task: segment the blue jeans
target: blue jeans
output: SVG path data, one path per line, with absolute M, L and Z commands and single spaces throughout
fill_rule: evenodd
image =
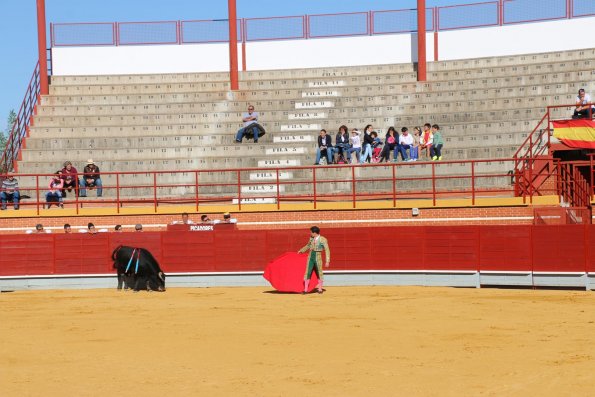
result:
M 417 160 L 418 159 L 418 155 L 419 149 L 418 147 L 413 147 L 413 145 L 410 149 L 410 156 L 413 161 L 413 159 Z
M 407 155 L 407 150 L 408 148 L 411 152 L 411 146 L 409 145 L 399 145 L 399 149 L 403 161 L 407 160 L 408 156 Z
M 85 178 L 81 178 L 80 183 L 80 196 L 84 197 L 85 195 L 86 197 L 86 186 L 87 186 Z M 95 179 L 95 186 L 97 189 L 97 197 L 101 197 L 102 195 L 102 182 L 100 178 Z
M 347 159 L 350 163 L 351 161 L 351 153 L 355 152 L 357 157 L 359 157 L 361 152 L 361 148 L 357 147 L 359 148 L 350 147 L 346 152 L 347 152 Z
M 46 202 L 49 203 L 56 202 L 56 200 L 52 200 L 52 198 L 56 198 L 57 200 L 57 202 L 63 202 L 62 194 L 60 190 L 53 192 L 47 192 L 46 195 Z
M 319 164 L 320 162 L 322 151 L 325 151 L 326 153 L 327 160 L 327 164 L 331 164 L 333 161 L 333 156 L 334 150 L 332 147 L 328 147 L 325 149 L 320 150 L 320 147 L 317 147 L 316 158 L 315 164 Z
M 258 138 L 259 130 L 257 127 L 250 125 L 249 126 L 239 129 L 236 135 L 236 140 L 237 142 L 241 142 L 244 136 L 249 134 L 250 129 L 253 129 L 252 130 L 254 141 L 256 144 L 258 142 Z
M 3 209 L 5 209 L 8 200 L 12 200 L 15 209 L 18 209 L 19 207 L 20 193 L 17 191 L 11 192 L 13 193 L 9 193 L 2 191 L 4 192 L 0 192 L 0 197 L 2 208 Z
M 372 156 L 372 150 L 371 145 L 367 144 L 364 144 L 362 149 L 362 153 L 360 157 L 360 163 L 362 163 L 367 160 L 366 159 L 370 158 L 371 160 Z

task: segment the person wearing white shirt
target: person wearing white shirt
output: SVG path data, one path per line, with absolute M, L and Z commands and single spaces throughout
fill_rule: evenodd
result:
M 399 150 L 403 161 L 410 161 L 409 157 L 407 155 L 407 150 L 411 151 L 412 146 L 414 141 L 413 142 L 413 137 L 408 132 L 408 127 L 404 127 L 401 129 L 402 133 L 399 137 Z
M 351 162 L 351 153 L 355 152 L 356 153 L 355 160 L 356 165 L 361 152 L 361 140 L 359 131 L 357 129 L 353 129 L 352 134 L 350 138 L 351 147 L 347 150 L 347 160 L 350 164 Z
M 590 95 L 586 93 L 584 87 L 578 90 L 578 95 L 576 99 L 576 107 L 574 113 L 572 117 L 573 119 L 588 118 L 588 119 L 592 118 L 595 113 L 595 106 L 592 104 Z

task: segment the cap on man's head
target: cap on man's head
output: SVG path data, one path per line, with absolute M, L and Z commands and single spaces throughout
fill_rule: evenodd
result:
M 88 165 L 93 164 L 94 164 L 94 161 L 92 159 L 88 159 L 87 162 Z
M 230 218 L 230 214 L 231 213 L 227 212 L 223 214 L 224 218 Z
M 140 224 L 136 224 L 135 226 L 135 230 L 142 230 L 142 225 Z
M 42 224 L 38 224 L 35 226 L 36 230 L 40 230 L 43 229 L 43 225 Z

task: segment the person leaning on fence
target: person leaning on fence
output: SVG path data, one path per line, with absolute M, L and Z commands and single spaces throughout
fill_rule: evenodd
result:
M 573 119 L 588 118 L 592 118 L 595 113 L 595 105 L 591 105 L 591 99 L 590 95 L 586 93 L 584 87 L 578 90 L 578 95 L 576 99 L 576 107 L 574 113 L 572 117 Z
M 3 180 L 2 185 L 0 189 L 1 210 L 7 210 L 7 201 L 12 200 L 15 211 L 19 209 L 20 194 L 19 189 L 18 181 L 13 175 L 9 175 L 7 178 Z
M 248 139 L 253 138 L 255 143 L 257 143 L 260 136 L 264 136 L 265 132 L 264 128 L 258 123 L 259 117 L 259 113 L 254 111 L 254 106 L 249 104 L 247 113 L 243 113 L 242 116 L 243 128 L 239 129 L 236 135 L 235 142 L 240 143 L 245 136 Z
M 102 197 L 102 184 L 99 167 L 94 163 L 92 159 L 89 159 L 83 171 L 83 175 L 80 181 L 80 197 L 86 197 L 86 188 L 97 188 L 97 197 Z

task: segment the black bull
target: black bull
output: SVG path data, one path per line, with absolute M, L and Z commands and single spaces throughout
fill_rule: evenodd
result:
M 112 252 L 113 268 L 117 270 L 118 282 L 117 289 L 122 289 L 123 284 L 125 288 L 131 287 L 134 291 L 138 291 L 142 289 L 158 291 L 165 291 L 165 275 L 161 269 L 157 261 L 148 250 L 141 248 L 135 248 L 127 246 L 119 246 Z

